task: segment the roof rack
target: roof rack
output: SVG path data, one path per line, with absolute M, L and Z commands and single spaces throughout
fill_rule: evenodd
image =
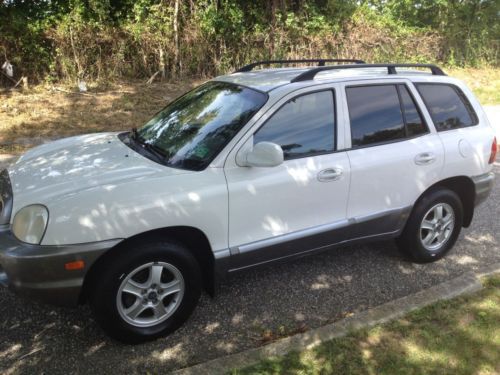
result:
M 313 68 L 304 72 L 300 74 L 296 77 L 291 80 L 291 82 L 299 82 L 304 81 L 313 80 L 317 73 L 324 71 L 331 70 L 344 69 L 367 68 L 387 68 L 387 73 L 391 75 L 393 74 L 397 74 L 396 68 L 429 68 L 433 75 L 437 75 L 446 76 L 443 70 L 437 66 L 432 64 L 395 63 L 388 64 L 365 64 L 345 65 L 323 66 Z
M 304 63 L 318 63 L 318 67 L 324 67 L 327 62 L 341 63 L 345 63 L 364 64 L 365 62 L 361 60 L 353 59 L 293 59 L 291 60 L 268 60 L 255 62 L 244 66 L 235 71 L 235 73 L 240 72 L 248 72 L 253 70 L 257 66 L 262 65 L 281 64 Z

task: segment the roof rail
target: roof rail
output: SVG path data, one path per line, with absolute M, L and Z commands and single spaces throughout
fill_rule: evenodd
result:
M 386 64 L 382 63 L 380 64 L 364 64 L 346 65 L 324 66 L 316 67 L 306 71 L 298 75 L 298 76 L 291 80 L 291 82 L 299 82 L 304 81 L 313 80 L 317 73 L 324 71 L 331 70 L 344 69 L 367 68 L 387 68 L 387 74 L 397 74 L 396 68 L 412 68 L 416 67 L 423 68 L 429 68 L 433 75 L 439 75 L 446 76 L 442 69 L 437 66 L 432 64 L 402 63 L 388 63 Z
M 253 70 L 257 66 L 262 65 L 281 64 L 304 63 L 318 63 L 318 67 L 324 67 L 326 62 L 343 63 L 365 64 L 365 62 L 361 60 L 353 59 L 293 59 L 291 60 L 267 60 L 255 62 L 244 66 L 235 71 L 235 73 L 240 72 L 248 72 Z

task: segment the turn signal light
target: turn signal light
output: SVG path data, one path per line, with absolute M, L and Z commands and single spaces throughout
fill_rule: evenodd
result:
M 498 150 L 498 146 L 496 137 L 495 136 L 492 144 L 490 157 L 488 163 L 491 164 L 495 161 Z
M 83 260 L 79 260 L 77 261 L 76 261 L 65 263 L 65 269 L 70 271 L 71 270 L 77 270 L 82 269 L 85 267 L 85 263 Z

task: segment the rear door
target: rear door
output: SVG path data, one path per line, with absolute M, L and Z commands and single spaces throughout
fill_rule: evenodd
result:
M 444 153 L 442 144 L 434 129 L 428 126 L 429 120 L 424 117 L 418 107 L 423 104 L 417 100 L 415 89 L 411 83 L 405 80 L 394 80 L 376 83 L 371 81 L 344 84 L 344 91 L 348 126 L 346 130 L 346 142 L 350 147 L 347 153 L 351 168 L 351 183 L 347 214 L 353 224 L 351 236 L 355 237 L 396 232 L 401 229 L 416 199 L 430 186 L 439 180 L 444 161 Z
M 482 111 L 477 102 L 475 111 L 472 103 L 465 94 L 466 87 L 461 88 L 456 84 L 441 82 L 422 82 L 415 84 L 427 108 L 444 146 L 446 154 L 446 164 L 445 177 L 460 176 L 476 176 L 490 170 L 492 166 L 488 165 L 494 134 L 486 119 L 481 117 Z

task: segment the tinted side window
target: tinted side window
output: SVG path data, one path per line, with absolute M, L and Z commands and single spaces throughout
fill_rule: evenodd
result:
M 427 126 L 425 124 L 421 115 L 416 106 L 415 102 L 411 96 L 406 85 L 398 85 L 399 90 L 407 129 L 407 136 L 411 137 L 423 134 L 428 132 Z
M 346 88 L 347 99 L 351 128 L 352 148 L 357 147 L 391 141 L 401 139 L 405 137 L 405 128 L 398 95 L 395 85 L 374 85 L 368 86 L 350 87 Z
M 281 146 L 284 152 L 285 159 L 289 159 L 309 156 L 326 153 L 334 151 L 334 100 L 332 91 L 324 91 L 300 96 L 288 102 L 275 113 L 254 135 L 254 144 L 264 141 L 276 143 Z
M 443 84 L 417 84 L 418 89 L 429 111 L 437 130 L 441 131 L 476 125 L 477 123 L 477 117 L 465 95 L 455 86 Z

